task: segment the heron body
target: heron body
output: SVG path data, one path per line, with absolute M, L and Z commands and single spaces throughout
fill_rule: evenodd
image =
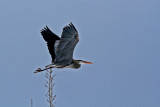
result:
M 73 60 L 70 64 L 63 66 L 60 64 L 58 64 L 62 62 L 60 62 L 53 64 L 47 65 L 46 68 L 72 68 L 76 69 L 80 68 L 81 65 L 79 61 L 75 60 Z
M 52 59 L 52 64 L 46 66 L 45 69 L 40 69 L 40 68 L 34 73 L 38 72 L 51 68 L 72 68 L 76 69 L 80 68 L 81 64 L 91 64 L 93 63 L 81 60 L 77 60 L 73 59 L 73 52 L 76 45 L 79 41 L 79 37 L 78 32 L 75 27 L 71 22 L 69 25 L 64 27 L 62 33 L 61 38 L 59 37 L 54 33 L 46 26 L 45 28 L 41 30 L 41 34 L 46 42 L 47 42 L 48 49 Z

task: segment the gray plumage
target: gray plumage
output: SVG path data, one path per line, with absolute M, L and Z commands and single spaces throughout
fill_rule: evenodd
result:
M 75 47 L 78 42 L 78 38 L 75 36 L 78 36 L 78 33 L 73 24 L 71 24 L 73 23 L 69 24 L 69 26 L 64 27 L 63 30 L 61 38 L 58 47 L 57 45 L 56 55 L 55 53 L 56 58 L 55 63 L 57 65 L 61 64 L 59 65 L 63 66 L 67 65 L 71 63 L 73 58 L 73 52 Z
M 47 27 L 44 29 L 43 29 L 41 33 L 46 42 L 47 42 L 48 48 L 52 58 L 52 62 L 54 65 L 61 66 L 65 66 L 72 63 L 73 59 L 73 52 L 75 47 L 79 40 L 78 33 L 76 29 L 72 23 L 68 24 L 70 25 L 64 27 L 62 33 L 61 38 L 60 38 L 55 34 Z M 55 47 L 56 40 L 57 42 L 59 39 L 58 45 L 56 44 L 57 46 Z

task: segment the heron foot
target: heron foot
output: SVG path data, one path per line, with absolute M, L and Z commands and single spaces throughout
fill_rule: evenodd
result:
M 43 71 L 41 70 L 43 69 L 39 68 L 33 73 L 37 73 Z

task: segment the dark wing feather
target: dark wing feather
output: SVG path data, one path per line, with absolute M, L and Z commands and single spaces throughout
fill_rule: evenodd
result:
M 55 56 L 54 45 L 56 40 L 60 40 L 60 38 L 54 33 L 46 26 L 45 28 L 41 30 L 41 34 L 46 42 L 47 42 L 48 49 L 50 54 L 52 58 L 52 62 L 54 62 L 55 58 Z
M 64 65 L 64 66 L 71 63 L 73 58 L 73 52 L 75 47 L 79 40 L 78 33 L 76 29 L 72 23 L 70 23 L 69 26 L 64 27 L 63 30 L 60 42 L 57 48 L 56 53 L 56 61 L 57 65 L 60 64 L 60 65 Z

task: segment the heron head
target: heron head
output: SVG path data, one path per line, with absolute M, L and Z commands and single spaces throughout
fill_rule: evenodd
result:
M 77 69 L 81 67 L 81 64 L 94 64 L 91 62 L 80 60 L 73 60 L 73 68 Z

